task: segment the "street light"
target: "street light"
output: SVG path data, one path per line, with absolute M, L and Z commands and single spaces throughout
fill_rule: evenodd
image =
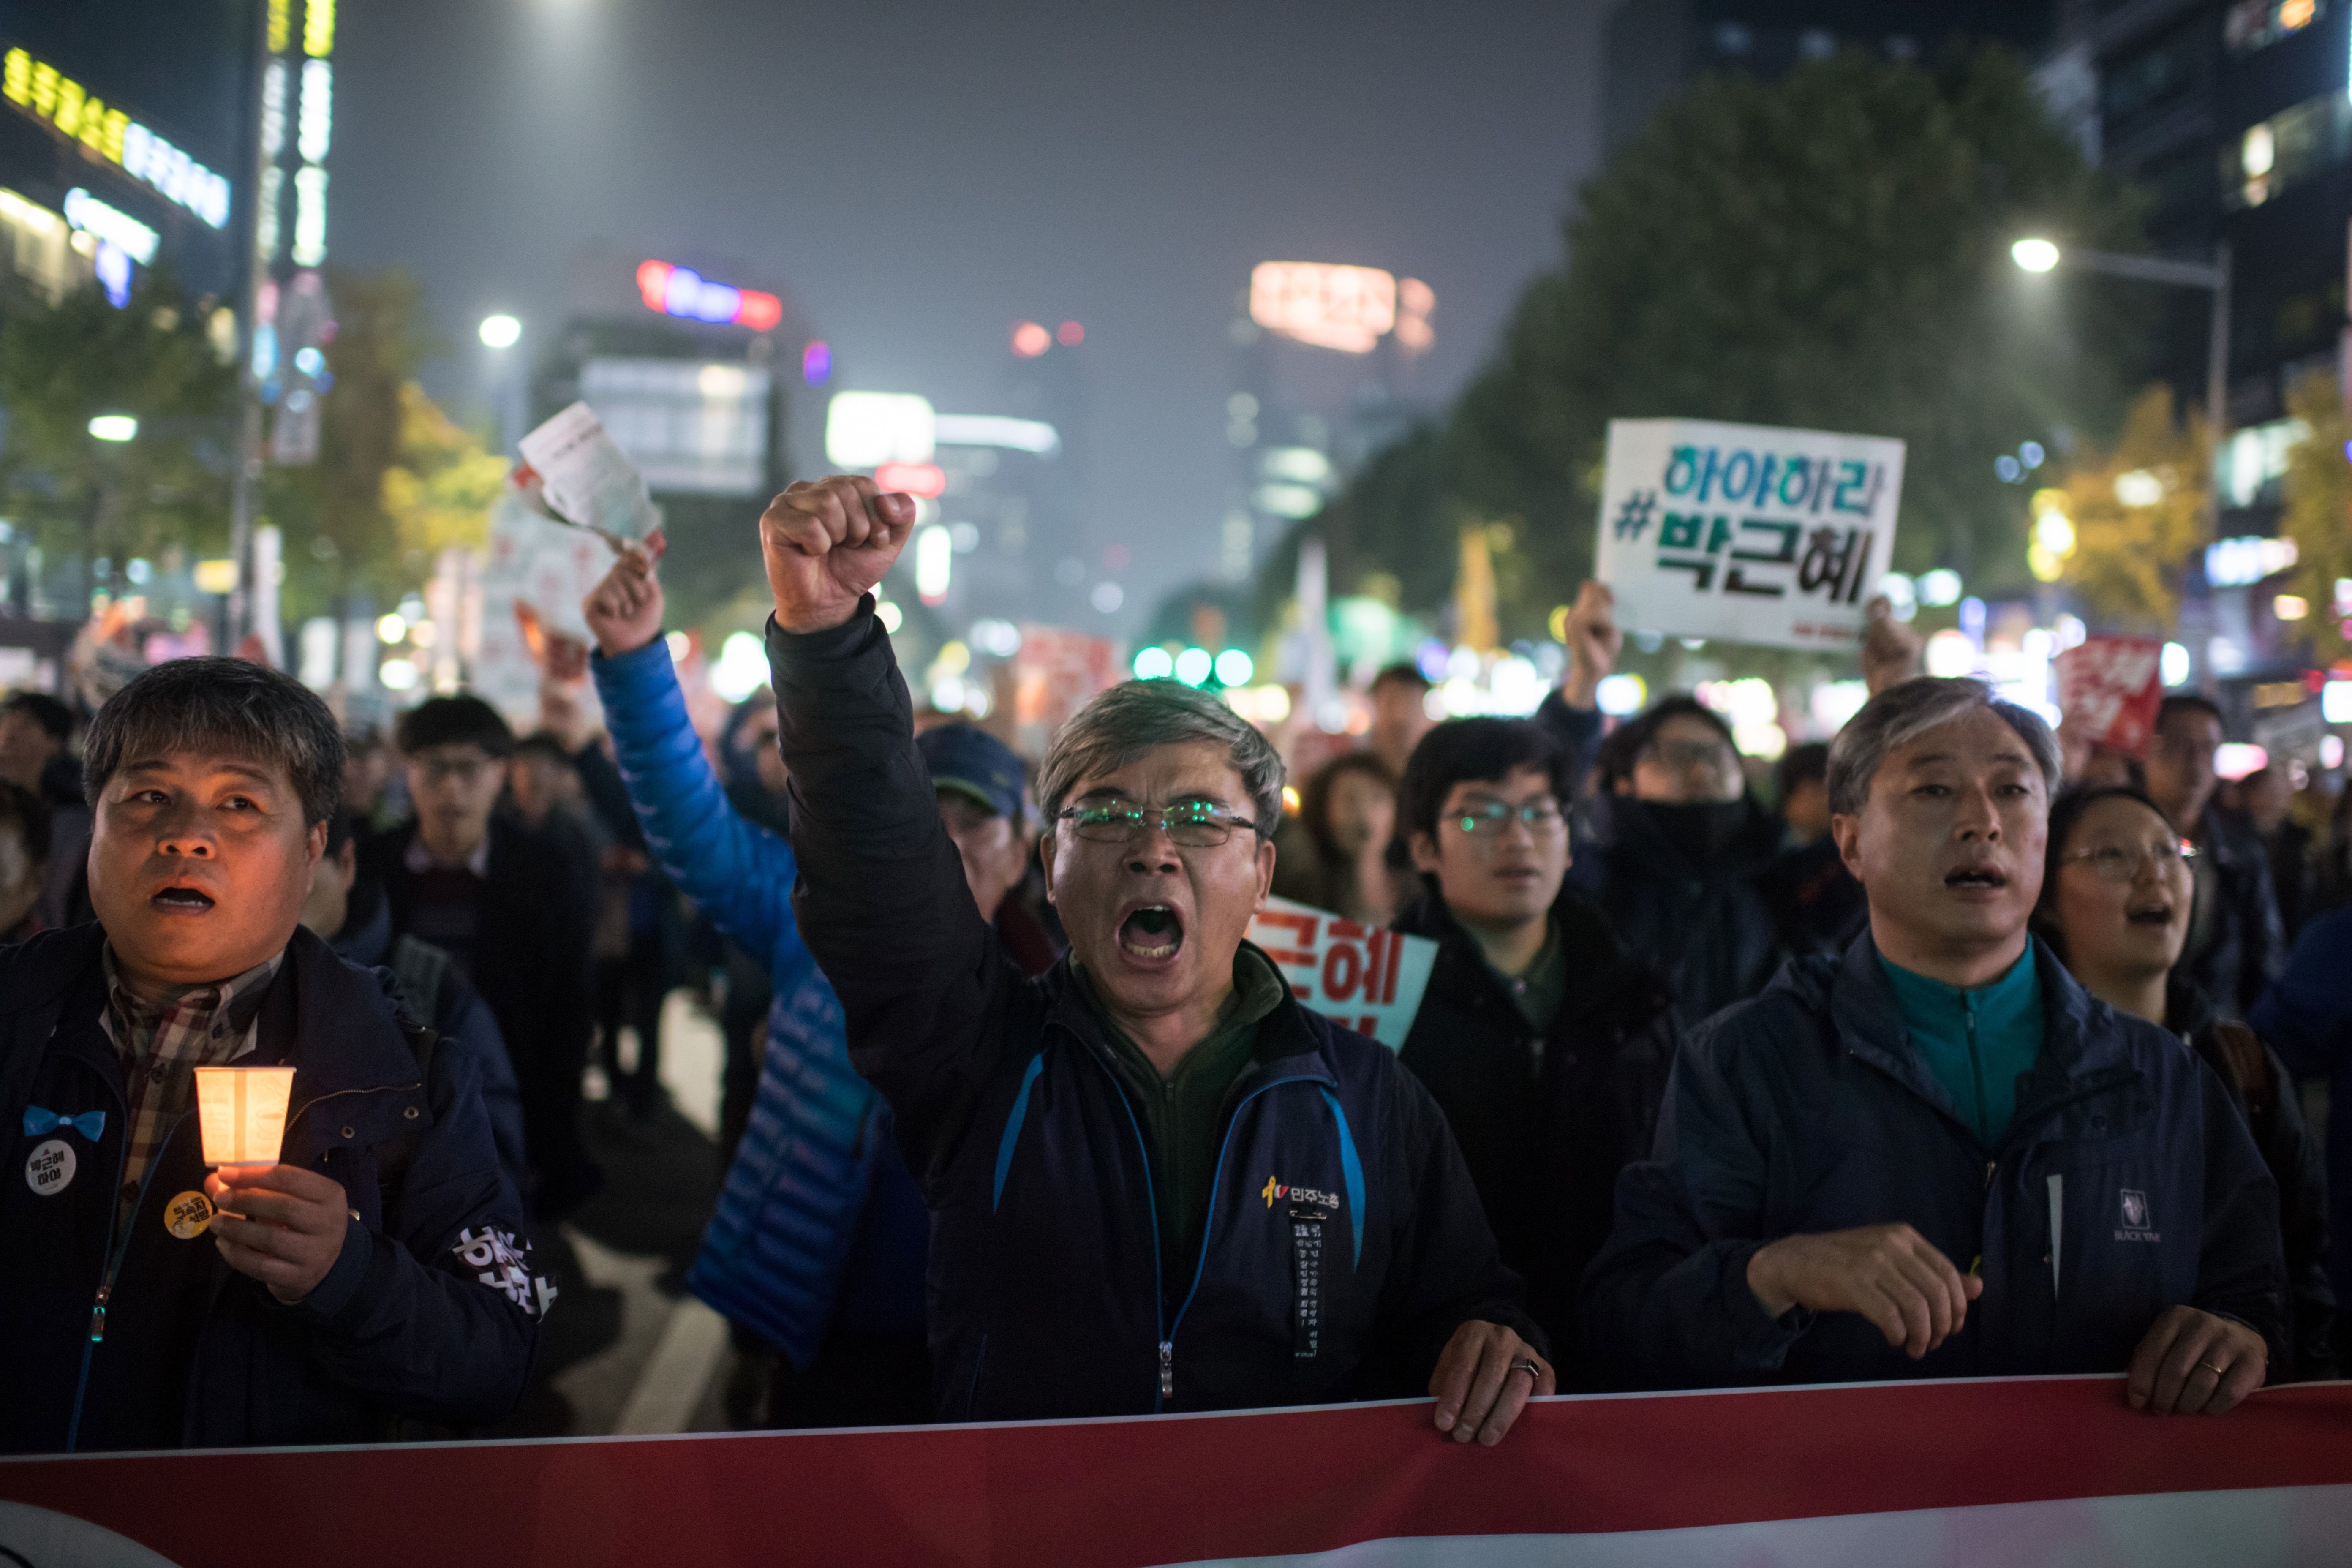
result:
M 493 349 L 504 349 L 515 345 L 521 334 L 521 324 L 516 317 L 504 313 L 495 313 L 485 318 L 479 324 L 478 336 L 483 344 Z
M 116 443 L 129 442 L 136 437 L 139 423 L 135 416 L 119 414 L 97 416 L 89 421 L 88 431 L 91 437 L 99 440 Z
M 2035 237 L 2027 237 L 2016 241 L 2011 247 L 2011 255 L 2016 266 L 2029 272 L 2042 273 L 2052 270 L 2060 259 L 2059 247 L 2050 240 Z
M 2011 246 L 2012 259 L 2021 269 L 2041 274 L 2055 268 L 2063 259 L 2071 268 L 2144 281 L 2206 290 L 2211 295 L 2207 389 L 2209 479 L 2217 535 L 2221 504 L 2220 458 L 2226 416 L 2226 393 L 2230 349 L 2231 258 L 2228 243 L 2217 244 L 2212 263 L 2199 263 L 2087 250 L 2062 250 L 2053 241 L 2026 237 Z

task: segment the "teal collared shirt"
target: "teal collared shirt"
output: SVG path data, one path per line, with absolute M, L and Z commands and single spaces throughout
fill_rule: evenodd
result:
M 2015 1112 L 2020 1079 L 2034 1068 L 2044 1037 L 2044 1019 L 2034 949 L 2032 943 L 2008 973 L 1989 986 L 1964 991 L 1878 959 L 1898 1001 L 1914 1047 L 1987 1151 L 2000 1145 Z

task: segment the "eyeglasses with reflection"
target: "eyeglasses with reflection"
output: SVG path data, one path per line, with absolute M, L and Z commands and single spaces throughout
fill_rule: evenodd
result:
M 1720 741 L 1678 741 L 1654 742 L 1642 754 L 1670 771 L 1685 773 L 1703 772 L 1722 775 L 1737 772 L 1739 764 L 1738 755 L 1731 746 Z
M 1546 795 L 1516 806 L 1500 800 L 1472 801 L 1447 818 L 1464 834 L 1479 839 L 1501 837 L 1513 820 L 1525 824 L 1538 837 L 1565 828 L 1565 818 L 1558 799 Z
M 2137 850 L 2111 846 L 2071 853 L 2062 858 L 2062 865 L 2086 860 L 2098 878 L 2110 883 L 2129 884 L 2137 879 L 2141 866 L 2152 860 L 2159 875 L 2168 879 L 2189 877 L 2199 852 L 2196 845 L 2185 840 L 2167 840 Z
M 1090 842 L 1125 844 L 1141 837 L 1156 820 L 1171 843 L 1181 847 L 1212 847 L 1224 845 L 1237 831 L 1261 832 L 1260 825 L 1210 801 L 1183 801 L 1163 807 L 1142 806 L 1116 798 L 1089 802 L 1060 812 L 1057 819 L 1068 823 L 1075 837 Z

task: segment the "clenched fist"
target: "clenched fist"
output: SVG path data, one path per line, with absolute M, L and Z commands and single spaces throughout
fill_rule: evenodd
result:
M 796 482 L 772 502 L 761 519 L 761 546 L 778 626 L 787 632 L 808 633 L 837 627 L 851 618 L 863 596 L 881 580 L 906 544 L 915 519 L 915 500 L 905 494 L 882 491 L 870 478 L 837 475 L 815 482 Z

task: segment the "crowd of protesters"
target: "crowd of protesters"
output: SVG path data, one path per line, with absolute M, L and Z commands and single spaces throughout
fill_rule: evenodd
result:
M 705 740 L 666 647 L 658 541 L 624 554 L 583 608 L 595 648 L 552 680 L 529 734 L 476 696 L 430 697 L 385 733 L 344 733 L 317 694 L 259 664 L 201 658 L 152 668 L 89 715 L 31 691 L 0 700 L 0 1103 L 26 1167 L 1 1193 L 1 1451 L 353 1441 L 462 1434 L 497 1421 L 520 1397 L 554 1293 L 530 1245 L 602 1183 L 583 1132 L 583 1080 L 639 1121 L 661 1112 L 664 1004 L 699 952 L 725 1050 L 717 1146 L 727 1174 L 687 1283 L 770 1358 L 758 1419 L 788 1427 L 1150 1414 L 1428 1394 L 1437 1432 L 1499 1442 L 1529 1398 L 1557 1392 L 2052 1373 L 2119 1373 L 2135 1408 L 2219 1414 L 2265 1383 L 2335 1375 L 2347 1269 L 2326 1217 L 2352 1184 L 2352 793 L 2315 816 L 2284 765 L 2221 781 L 2221 710 L 2195 694 L 2167 698 L 2144 758 L 2084 748 L 1976 681 L 1916 677 L 1909 633 L 1879 614 L 1862 650 L 1871 700 L 1834 738 L 1758 767 L 1713 709 L 1677 694 L 1612 725 L 1596 700 L 1622 646 L 1607 589 L 1587 584 L 1566 620 L 1567 668 L 1533 718 L 1437 720 L 1411 665 L 1377 677 L 1362 744 L 1288 782 L 1274 744 L 1215 697 L 1169 680 L 1122 683 L 1080 709 L 1034 768 L 982 727 L 917 713 L 870 596 L 912 527 L 908 500 L 848 478 L 793 486 L 761 518 L 772 684 Z M 1394 1050 L 1308 1009 L 1246 929 L 1270 893 L 1435 943 L 1420 1008 Z M 296 1068 L 278 1163 L 207 1168 L 194 1125 L 194 1067 Z

